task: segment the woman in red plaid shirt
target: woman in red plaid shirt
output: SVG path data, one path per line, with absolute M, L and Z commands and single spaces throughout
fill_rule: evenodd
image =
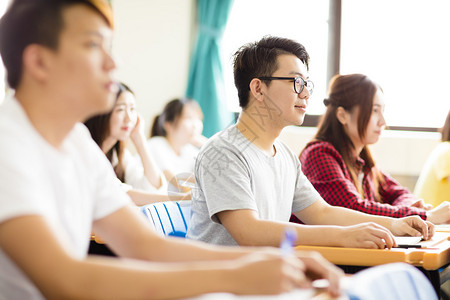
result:
M 383 93 L 380 87 L 366 76 L 361 74 L 337 75 L 331 80 L 329 89 L 328 98 L 324 100 L 327 110 L 320 123 L 314 140 L 307 145 L 300 155 L 302 170 L 323 198 L 332 205 L 341 206 L 371 214 L 393 217 L 402 217 L 412 215 L 417 215 L 436 224 L 449 223 L 450 219 L 450 207 L 449 202 L 445 202 L 435 208 L 416 197 L 391 177 L 378 169 L 367 146 L 377 142 L 381 133 L 385 126 Z

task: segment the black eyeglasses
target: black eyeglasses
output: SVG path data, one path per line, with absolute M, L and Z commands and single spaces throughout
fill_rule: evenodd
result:
M 294 91 L 298 94 L 302 93 L 303 90 L 306 85 L 306 87 L 309 93 L 309 95 L 312 95 L 314 89 L 314 85 L 312 81 L 308 79 L 308 80 L 305 81 L 301 76 L 297 76 L 295 77 L 258 77 L 258 79 L 263 80 L 289 80 L 294 82 Z

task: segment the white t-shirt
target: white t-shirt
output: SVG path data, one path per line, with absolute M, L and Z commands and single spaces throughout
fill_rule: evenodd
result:
M 288 222 L 292 212 L 297 212 L 306 208 L 321 197 L 302 172 L 298 158 L 285 144 L 277 139 L 274 144 L 277 153 L 271 158 L 242 135 L 236 127 L 232 126 L 212 137 L 202 149 L 198 156 L 195 168 L 196 187 L 194 190 L 191 209 L 191 217 L 187 237 L 209 243 L 224 245 L 238 245 L 223 225 L 218 222 L 217 213 L 227 210 L 249 209 L 257 212 L 259 218 L 264 220 Z
M 13 218 L 25 215 L 39 215 L 45 217 L 65 241 L 73 257 L 80 259 L 86 257 L 88 249 L 93 220 L 100 219 L 132 202 L 118 184 L 111 165 L 99 148 L 91 138 L 88 129 L 82 124 L 76 124 L 63 143 L 61 149 L 56 149 L 46 142 L 29 121 L 19 102 L 14 99 L 7 99 L 0 108 L 0 224 Z M 0 299 L 44 299 L 39 291 L 16 264 L 0 249 Z
M 148 147 L 151 154 L 155 159 L 158 166 L 161 170 L 169 170 L 172 174 L 176 175 L 182 173 L 193 173 L 194 169 L 195 160 L 198 154 L 199 149 L 194 146 L 190 144 L 185 145 L 181 150 L 179 156 L 172 148 L 165 137 L 158 136 L 152 138 L 148 140 Z
M 125 148 L 123 155 L 123 162 L 125 166 L 125 181 L 122 185 L 126 192 L 132 189 L 142 190 L 148 192 L 167 193 L 167 182 L 163 174 L 161 172 L 161 186 L 158 188 L 155 187 L 150 183 L 145 175 L 144 170 L 141 159 L 138 155 L 133 156 L 129 150 Z M 112 160 L 111 164 L 116 167 L 118 163 L 118 159 L 116 151 L 114 151 L 112 156 Z

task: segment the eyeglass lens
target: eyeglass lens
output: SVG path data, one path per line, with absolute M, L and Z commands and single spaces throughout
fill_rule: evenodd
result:
M 294 81 L 295 85 L 294 86 L 296 93 L 300 94 L 303 90 L 303 89 L 306 85 L 306 87 L 310 95 L 312 94 L 314 86 L 313 85 L 312 81 L 309 80 L 307 81 L 300 77 L 296 77 Z

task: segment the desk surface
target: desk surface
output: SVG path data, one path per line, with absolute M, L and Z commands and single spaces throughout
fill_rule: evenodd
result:
M 296 249 L 301 250 L 310 250 L 317 251 L 332 263 L 340 265 L 363 266 L 372 266 L 395 262 L 403 262 L 422 267 L 427 270 L 436 270 L 450 262 L 450 228 L 441 227 L 437 227 L 435 235 L 431 240 L 420 242 L 421 245 L 427 248 L 411 248 L 405 249 L 401 248 L 385 249 L 368 249 L 350 248 L 330 247 L 308 246 L 297 246 Z

